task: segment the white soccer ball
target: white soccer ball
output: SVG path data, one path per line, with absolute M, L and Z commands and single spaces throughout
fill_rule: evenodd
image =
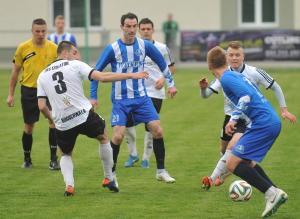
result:
M 229 196 L 231 200 L 236 201 L 248 201 L 251 197 L 252 193 L 252 189 L 251 185 L 246 182 L 247 181 L 241 180 L 237 180 L 233 182 L 232 182 L 229 188 Z

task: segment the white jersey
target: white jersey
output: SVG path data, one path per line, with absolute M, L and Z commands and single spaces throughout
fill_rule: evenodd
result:
M 261 85 L 267 89 L 271 87 L 274 83 L 274 79 L 268 74 L 263 70 L 246 64 L 243 64 L 243 66 L 240 72 L 242 74 L 248 79 L 257 87 Z M 234 106 L 228 98 L 227 99 L 225 94 L 224 96 L 224 113 L 227 115 L 231 115 L 232 112 L 234 108 Z M 217 93 L 222 90 L 222 87 L 220 82 L 217 78 L 209 87 L 213 92 Z M 233 71 L 233 69 L 229 67 L 229 69 Z
M 153 98 L 164 99 L 166 98 L 165 92 L 165 88 L 163 86 L 160 90 L 155 88 L 156 82 L 159 79 L 164 77 L 163 74 L 153 60 L 147 56 L 145 59 L 144 68 L 145 71 L 149 73 L 149 78 L 144 81 L 148 96 Z M 170 54 L 170 52 L 168 48 L 165 44 L 155 41 L 153 41 L 154 46 L 158 49 L 164 58 L 165 61 L 168 66 L 174 63 L 174 61 Z
M 38 98 L 48 97 L 52 110 L 52 117 L 56 127 L 59 130 L 67 130 L 85 122 L 92 106 L 89 100 L 84 96 L 83 81 L 89 79 L 90 73 L 94 71 L 89 65 L 77 60 L 70 61 L 66 60 L 57 60 L 45 69 L 39 76 L 37 83 L 38 84 L 37 93 Z

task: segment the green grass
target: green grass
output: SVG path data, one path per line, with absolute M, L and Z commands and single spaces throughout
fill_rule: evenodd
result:
M 125 169 L 123 165 L 127 157 L 127 145 L 122 145 L 119 159 L 118 174 L 120 193 L 116 194 L 109 193 L 101 187 L 101 181 L 103 176 L 102 167 L 98 157 L 98 145 L 96 141 L 83 136 L 78 138 L 73 157 L 75 168 L 76 196 L 69 198 L 63 197 L 64 183 L 60 172 L 52 172 L 48 170 L 49 152 L 47 136 L 48 131 L 46 119 L 42 118 L 35 128 L 32 156 L 34 167 L 28 171 L 20 168 L 23 160 L 21 141 L 23 125 L 19 93 L 19 84 L 16 90 L 16 105 L 13 109 L 6 106 L 6 101 L 10 71 L 4 70 L 0 71 L 0 104 L 1 110 L 0 155 L 0 218 L 140 218 L 250 218 L 259 218 L 264 208 L 264 196 L 255 189 L 250 201 L 242 203 L 235 203 L 229 200 L 227 191 L 230 183 L 236 178 L 231 176 L 224 185 L 207 192 L 202 191 L 200 185 L 200 179 L 212 171 L 219 156 L 218 148 L 220 127 L 223 120 L 223 98 L 221 94 L 205 100 L 199 97 L 198 80 L 202 77 L 206 76 L 212 79 L 205 69 L 194 70 L 180 69 L 176 74 L 176 79 L 178 94 L 174 100 L 165 100 L 161 114 L 162 125 L 164 129 L 166 148 L 166 165 L 168 170 L 177 180 L 175 184 L 170 185 L 155 181 L 155 167 L 154 156 L 152 156 L 150 169 L 145 170 L 139 167 Z M 295 219 L 300 218 L 299 207 L 300 203 L 298 182 L 300 181 L 300 146 L 299 123 L 292 125 L 284 120 L 282 132 L 272 149 L 268 154 L 262 165 L 275 183 L 289 194 L 289 201 L 283 206 L 279 210 L 273 218 Z M 290 111 L 300 118 L 300 97 L 298 93 L 298 89 L 300 82 L 300 69 L 282 70 L 272 68 L 273 76 L 283 88 Z M 97 110 L 109 122 L 111 106 L 110 101 L 110 84 L 102 84 L 100 90 L 101 103 Z M 137 130 L 138 134 L 138 149 L 141 154 L 143 141 L 143 125 L 139 125 Z M 278 106 L 273 92 L 264 92 L 273 104 L 278 110 Z

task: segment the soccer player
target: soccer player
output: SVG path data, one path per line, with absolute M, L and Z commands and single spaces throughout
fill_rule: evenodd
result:
M 147 91 L 147 95 L 151 98 L 153 104 L 158 114 L 159 114 L 162 106 L 163 100 L 166 98 L 164 85 L 165 81 L 163 74 L 158 67 L 149 57 L 146 57 L 145 60 L 144 70 L 150 73 L 150 77 L 145 81 L 145 86 Z M 154 40 L 153 37 L 154 29 L 154 25 L 152 21 L 148 18 L 143 18 L 139 23 L 139 33 L 142 39 L 149 40 L 160 52 L 164 58 L 172 74 L 176 73 L 175 72 L 175 64 L 174 60 L 169 51 L 168 47 L 164 44 Z M 125 133 L 125 137 L 127 141 L 129 152 L 129 158 L 125 163 L 125 167 L 131 167 L 139 160 L 137 151 L 136 146 L 136 132 L 133 120 L 129 119 Z M 144 146 L 144 151 L 142 160 L 141 167 L 145 168 L 149 168 L 149 160 L 153 150 L 153 139 L 152 135 L 146 125 L 145 127 Z
M 229 70 L 235 71 L 240 73 L 250 80 L 258 88 L 260 85 L 269 90 L 270 89 L 274 92 L 280 107 L 281 112 L 281 116 L 286 119 L 293 123 L 296 122 L 296 117 L 291 113 L 288 110 L 284 96 L 281 88 L 277 82 L 267 73 L 263 70 L 249 65 L 244 63 L 244 52 L 239 41 L 233 41 L 229 43 L 226 55 L 229 66 Z M 220 144 L 222 156 L 218 162 L 216 167 L 210 177 L 206 176 L 202 179 L 204 189 L 208 189 L 214 184 L 217 186 L 222 184 L 225 178 L 229 173 L 226 167 L 226 161 L 231 152 L 231 148 L 239 139 L 245 131 L 248 122 L 244 118 L 239 120 L 237 123 L 235 131 L 231 137 L 225 133 L 225 127 L 229 121 L 234 108 L 230 101 L 225 96 L 224 103 L 224 108 L 225 116 L 223 124 L 223 128 L 221 134 L 221 140 Z M 211 94 L 221 92 L 222 86 L 217 78 L 208 88 L 208 82 L 205 78 L 199 82 L 202 97 L 205 98 L 209 97 Z M 257 165 L 256 168 L 260 168 Z
M 143 80 L 130 80 L 132 79 L 119 82 L 113 82 L 112 87 L 112 95 L 111 99 L 113 104 L 111 116 L 111 124 L 113 128 L 113 135 L 111 140 L 111 144 L 113 149 L 114 163 L 113 173 L 115 172 L 119 151 L 124 135 L 128 118 L 132 116 L 135 124 L 145 123 L 153 136 L 153 148 L 156 159 L 157 166 L 156 179 L 171 183 L 175 182 L 175 179 L 171 177 L 165 168 L 165 150 L 163 136 L 163 132 L 160 123 L 159 117 L 150 99 L 147 95 Z M 132 13 L 128 13 L 121 16 L 121 24 L 122 34 L 121 38 L 106 47 L 97 62 L 96 69 L 102 71 L 110 62 L 113 72 L 120 72 L 124 73 L 141 71 L 144 67 L 144 61 L 146 56 L 150 57 L 159 67 L 165 78 L 168 86 L 168 92 L 171 97 L 175 96 L 177 91 L 170 71 L 161 54 L 151 42 L 136 37 L 138 25 L 138 19 L 136 15 Z M 91 81 L 91 101 L 94 106 L 97 105 L 97 91 L 98 85 L 97 81 Z
M 268 101 L 261 93 L 256 86 L 251 83 L 250 80 L 238 72 L 228 70 L 225 51 L 220 47 L 217 46 L 210 50 L 207 55 L 208 68 L 220 82 L 222 86 L 225 95 L 235 107 L 230 119 L 225 128 L 226 134 L 230 135 L 234 132 L 237 121 L 245 114 L 250 120 L 251 124 L 246 131 L 238 141 L 232 148 L 232 152 L 229 156 L 226 164 L 229 171 L 246 181 L 264 194 L 266 201 L 266 206 L 261 217 L 267 217 L 275 213 L 278 208 L 288 199 L 288 195 L 282 190 L 276 187 L 261 167 L 257 170 L 255 167 L 257 163 L 262 161 L 272 146 L 279 134 L 281 129 L 281 124 L 280 119 Z
M 32 38 L 20 44 L 19 45 L 14 55 L 12 71 L 9 87 L 9 93 L 7 99 L 7 103 L 9 107 L 14 107 L 14 97 L 15 89 L 18 79 L 19 74 L 22 72 L 22 77 L 20 81 L 21 85 L 21 101 L 24 123 L 24 128 L 22 140 L 24 155 L 24 162 L 22 166 L 24 168 L 32 168 L 31 152 L 33 140 L 32 136 L 35 124 L 39 119 L 40 112 L 38 106 L 38 101 L 36 96 L 37 88 L 36 82 L 39 75 L 42 70 L 56 59 L 57 55 L 56 52 L 57 46 L 52 42 L 46 39 L 47 27 L 45 20 L 41 18 L 39 18 L 32 21 Z M 49 166 L 50 170 L 60 170 L 56 155 L 57 147 L 55 132 L 55 127 L 50 124 L 49 127 L 49 141 L 51 156 Z
M 72 42 L 77 48 L 77 44 L 75 36 L 73 34 L 66 32 L 65 31 L 65 21 L 64 16 L 60 15 L 57 15 L 55 19 L 55 32 L 51 34 L 48 36 L 48 40 L 50 40 L 56 44 L 58 45 L 61 41 L 68 41 Z
M 113 162 L 112 151 L 105 127 L 105 120 L 92 110 L 92 106 L 88 99 L 84 96 L 82 81 L 87 79 L 94 80 L 99 80 L 104 82 L 128 79 L 137 79 L 144 78 L 148 75 L 146 72 L 122 74 L 123 73 L 104 73 L 96 71 L 86 64 L 80 61 L 80 56 L 76 47 L 71 42 L 63 41 L 59 45 L 57 51 L 58 59 L 45 69 L 40 75 L 38 79 L 38 86 L 37 93 L 39 110 L 54 124 L 57 130 L 57 142 L 63 154 L 60 161 L 61 171 L 66 185 L 65 196 L 70 196 L 74 194 L 73 164 L 71 155 L 78 135 L 83 134 L 91 138 L 95 138 L 100 142 L 99 149 L 99 156 L 103 163 L 105 177 L 103 181 L 102 185 L 112 191 L 117 192 L 119 191 L 113 179 L 112 170 Z M 46 98 L 48 98 L 52 107 L 52 114 L 49 110 L 46 103 Z

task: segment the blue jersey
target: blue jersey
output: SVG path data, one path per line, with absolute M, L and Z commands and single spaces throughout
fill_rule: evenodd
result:
M 235 108 L 232 114 L 233 119 L 238 119 L 242 113 L 249 117 L 252 123 L 252 127 L 264 127 L 269 126 L 273 124 L 280 123 L 280 120 L 277 114 L 273 108 L 267 100 L 261 93 L 258 88 L 254 85 L 245 77 L 237 72 L 226 70 L 220 79 L 223 89 L 225 94 L 233 104 L 234 104 Z
M 61 41 L 68 41 L 72 43 L 77 47 L 77 45 L 76 41 L 75 36 L 69 33 L 65 32 L 64 34 L 60 35 L 56 34 L 58 33 L 53 33 L 48 36 L 48 40 L 52 41 L 53 42 L 58 45 Z
M 144 61 L 146 56 L 150 57 L 159 67 L 161 71 L 166 79 L 167 85 L 170 87 L 174 86 L 174 81 L 167 65 L 163 57 L 157 48 L 150 42 L 139 38 L 135 38 L 134 43 L 129 45 L 125 43 L 120 39 L 106 47 L 96 63 L 96 70 L 102 71 L 108 64 L 112 64 L 111 65 L 112 72 L 122 73 L 133 72 L 140 72 L 144 70 Z M 144 79 L 128 79 L 126 80 L 112 82 L 112 101 L 117 100 L 131 99 L 139 97 L 147 96 L 146 89 L 144 83 Z M 92 99 L 97 99 L 98 81 L 91 81 L 90 95 Z

